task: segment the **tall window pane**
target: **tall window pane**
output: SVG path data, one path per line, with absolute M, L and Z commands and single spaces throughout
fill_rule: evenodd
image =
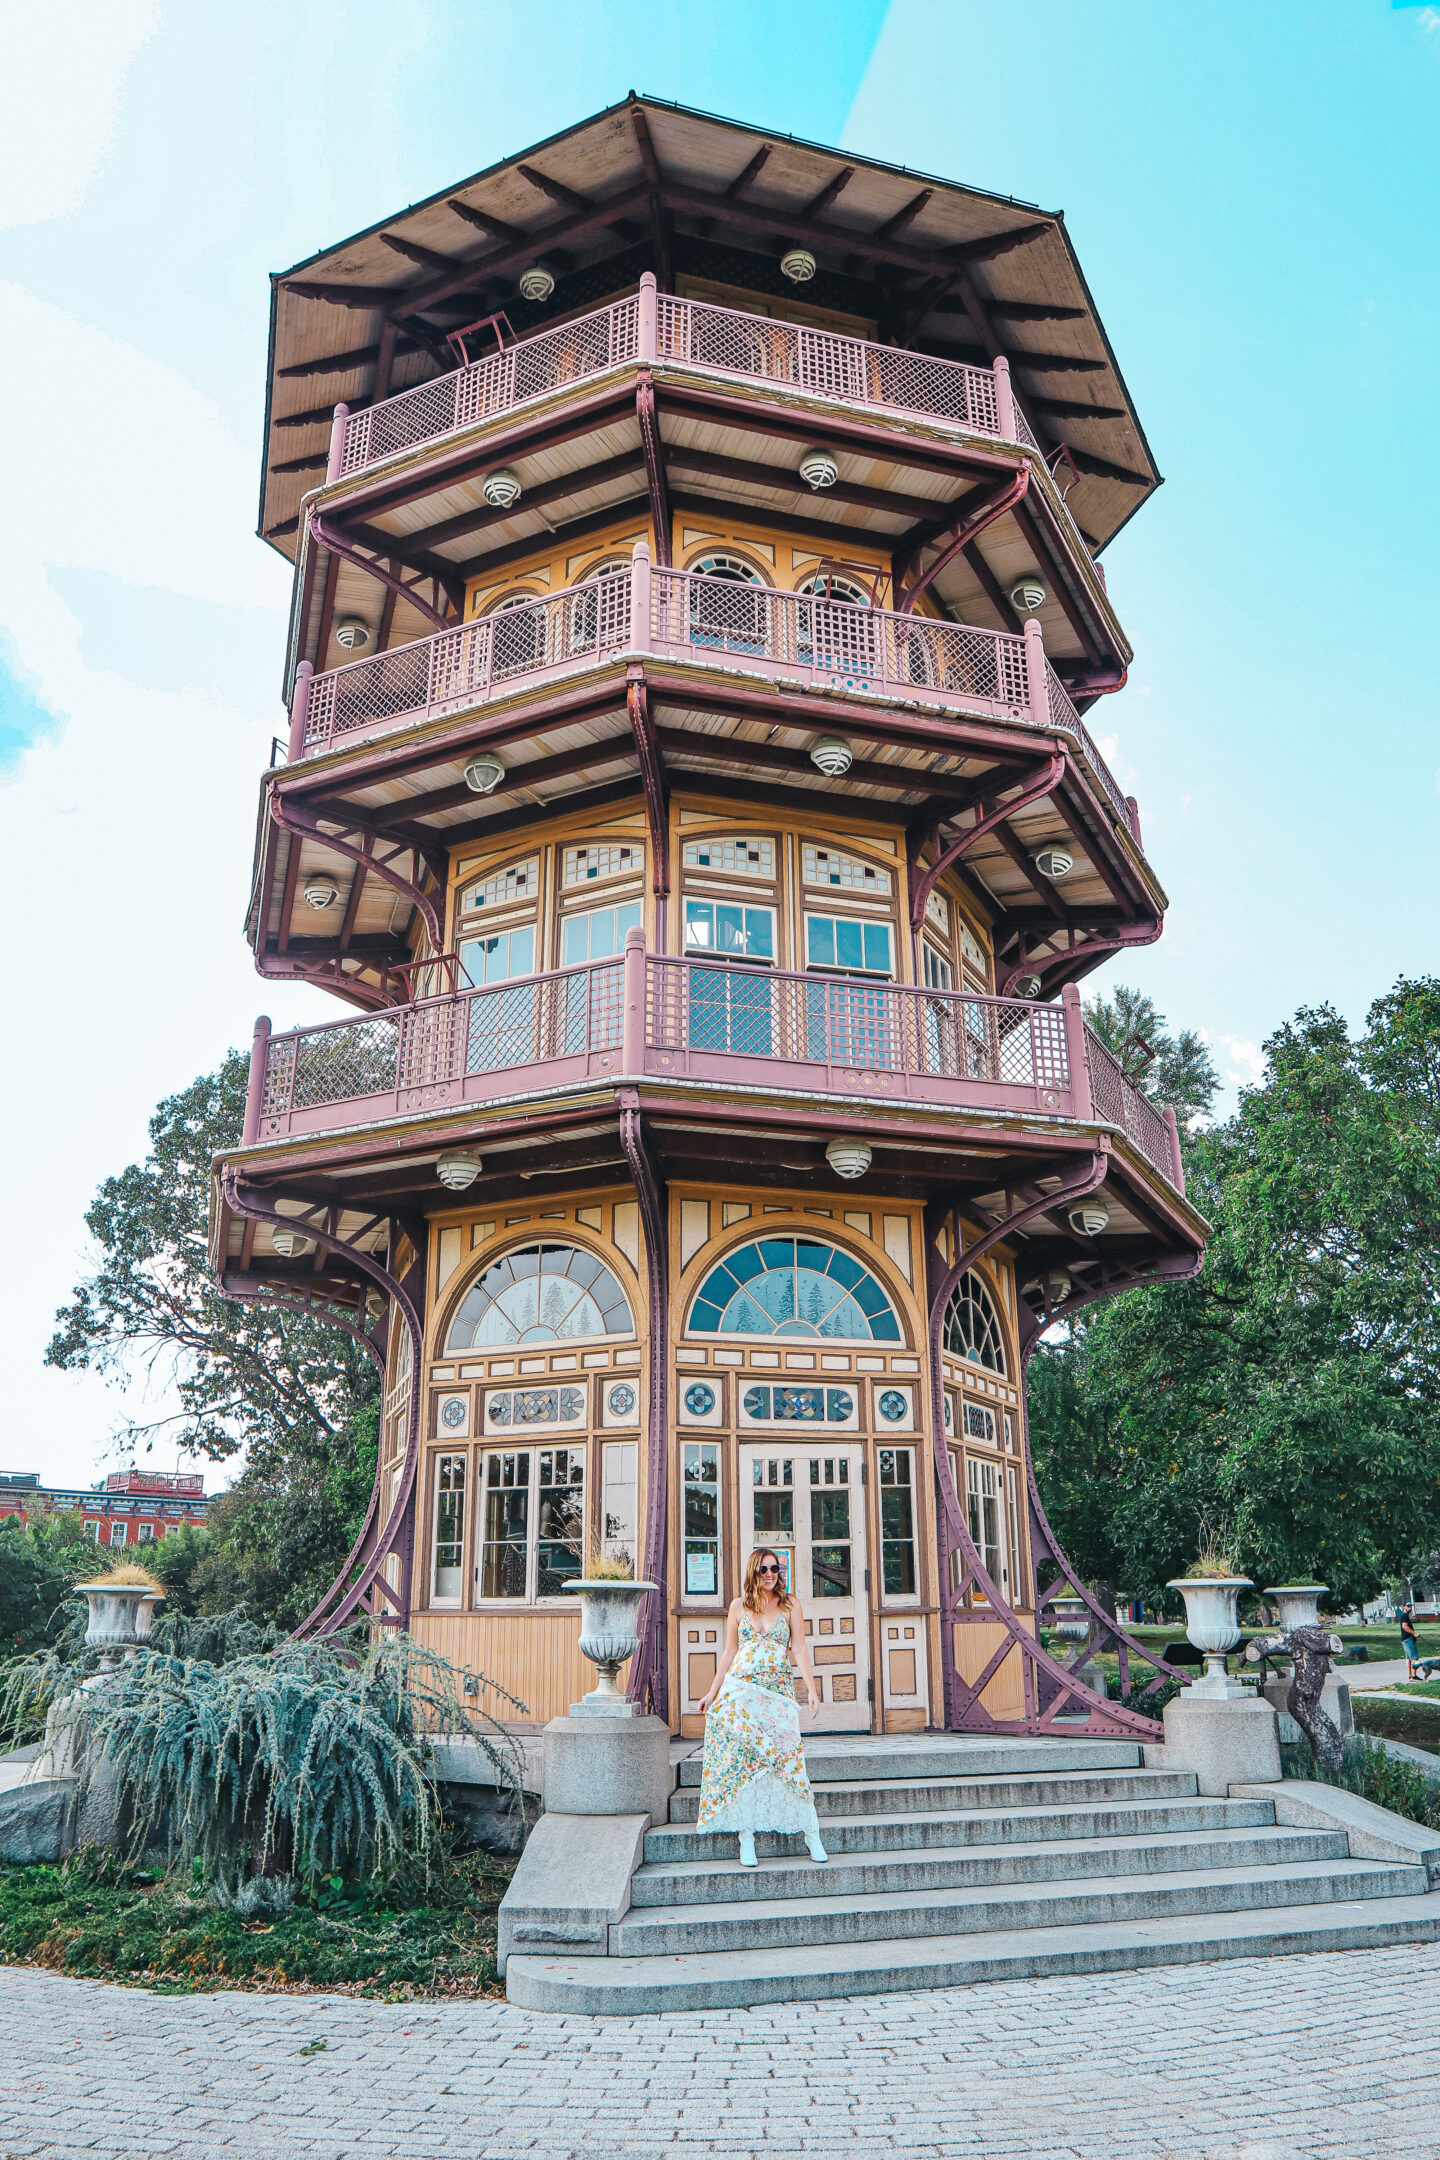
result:
M 691 1442 L 684 1444 L 682 1470 L 684 1521 L 684 1589 L 687 1596 L 710 1597 L 719 1593 L 719 1512 L 718 1445 L 713 1442 Z
M 584 1452 L 578 1449 L 558 1448 L 538 1451 L 536 1597 L 543 1598 L 562 1594 L 569 1582 L 583 1573 L 584 1497 Z
M 433 1586 L 433 1595 L 438 1600 L 459 1600 L 462 1594 L 466 1459 L 463 1454 L 440 1456 L 436 1468 Z
M 909 1449 L 880 1449 L 879 1456 L 880 1521 L 883 1593 L 889 1598 L 915 1595 L 916 1577 L 913 1489 L 913 1451 Z
M 488 1599 L 525 1599 L 530 1511 L 530 1452 L 524 1450 L 490 1454 L 486 1459 L 484 1540 L 481 1573 L 481 1595 Z

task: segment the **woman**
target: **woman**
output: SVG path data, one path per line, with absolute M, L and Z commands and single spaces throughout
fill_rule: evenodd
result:
M 699 1707 L 707 1715 L 698 1829 L 703 1832 L 738 1832 L 741 1866 L 756 1866 L 755 1830 L 803 1833 L 811 1857 L 819 1864 L 827 1860 L 804 1762 L 790 1660 L 792 1645 L 813 1720 L 820 1710 L 800 1600 L 784 1591 L 781 1563 L 773 1550 L 761 1548 L 750 1556 L 741 1597 L 730 1604 L 724 1649 L 714 1681 Z

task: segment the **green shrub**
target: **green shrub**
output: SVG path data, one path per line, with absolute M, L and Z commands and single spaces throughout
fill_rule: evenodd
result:
M 1419 1767 L 1394 1756 L 1358 1733 L 1345 1740 L 1341 1772 L 1328 1775 L 1316 1763 L 1307 1741 L 1281 1746 L 1282 1766 L 1285 1777 L 1307 1778 L 1338 1786 L 1425 1827 L 1440 1829 L 1440 1781 L 1431 1781 Z
M 451 1665 L 406 1635 L 359 1632 L 346 1640 L 296 1643 L 219 1663 L 147 1650 L 82 1690 L 83 1667 L 55 1660 L 13 1661 L 8 1678 L 12 1713 L 44 1696 L 53 1702 L 56 1726 L 74 1731 L 77 1758 L 91 1776 L 102 1761 L 119 1785 L 133 1860 L 157 1845 L 233 1896 L 253 1877 L 294 1878 L 307 1895 L 321 1879 L 395 1881 L 408 1868 L 431 1874 L 440 1816 L 430 1740 L 462 1736 L 479 1742 L 503 1784 L 519 1795 L 521 1752 L 488 1711 L 461 1702 Z M 483 1679 L 478 1686 L 523 1715 L 524 1706 Z

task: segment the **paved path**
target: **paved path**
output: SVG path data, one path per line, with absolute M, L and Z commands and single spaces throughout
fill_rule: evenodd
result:
M 824 2155 L 826 2160 L 933 2160 L 1362 2160 L 1433 2153 L 1440 2044 L 1434 2033 L 1440 1946 L 1220 1963 L 1077 1982 L 1049 1979 L 834 2003 L 636 2020 L 543 2017 L 498 2004 L 389 2006 L 340 1998 L 226 1995 L 169 1998 L 17 1968 L 0 1970 L 0 2160 L 203 2160 L 636 2160 L 670 2156 Z

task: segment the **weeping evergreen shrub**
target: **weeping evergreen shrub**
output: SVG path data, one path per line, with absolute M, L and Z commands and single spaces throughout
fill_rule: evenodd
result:
M 102 1772 L 119 1786 L 133 1857 L 159 1844 L 232 1896 L 254 1878 L 293 1879 L 303 1894 L 313 1893 L 324 1878 L 386 1878 L 434 1867 L 440 1818 L 433 1742 L 461 1738 L 476 1741 L 519 1806 L 523 1757 L 480 1697 L 489 1697 L 523 1715 L 525 1707 L 493 1683 L 480 1679 L 475 1704 L 462 1702 L 450 1664 L 405 1634 L 359 1632 L 327 1641 L 286 1644 L 220 1662 L 148 1649 L 82 1688 L 77 1667 L 62 1671 L 58 1660 L 16 1661 L 6 1678 L 12 1707 L 42 1691 L 54 1701 L 53 1729 L 72 1729 L 83 1779 Z

